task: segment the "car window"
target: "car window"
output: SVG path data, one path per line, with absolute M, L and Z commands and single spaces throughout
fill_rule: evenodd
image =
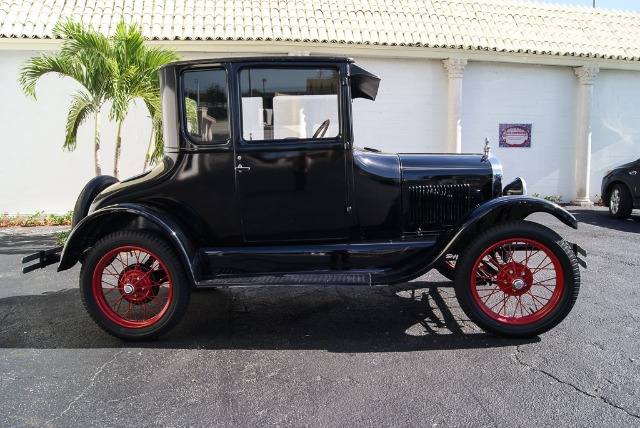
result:
M 216 143 L 225 142 L 230 138 L 226 74 L 225 70 L 202 70 L 185 72 L 183 76 L 184 112 L 183 124 L 190 139 L 198 143 Z
M 287 139 L 334 138 L 339 134 L 339 77 L 337 69 L 325 68 L 247 68 L 240 71 L 240 82 L 242 98 L 242 136 L 245 141 L 283 140 Z

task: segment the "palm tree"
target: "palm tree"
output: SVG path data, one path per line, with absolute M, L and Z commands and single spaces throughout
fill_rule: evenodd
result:
M 45 74 L 54 73 L 73 78 L 85 88 L 72 95 L 72 102 L 67 120 L 64 149 L 72 151 L 76 148 L 78 127 L 93 113 L 95 118 L 94 144 L 95 170 L 96 175 L 101 175 L 100 154 L 100 111 L 107 100 L 112 102 L 109 118 L 117 121 L 117 129 L 113 176 L 119 177 L 123 122 L 127 115 L 131 101 L 141 100 L 149 110 L 152 122 L 150 145 L 145 160 L 145 170 L 149 162 L 155 161 L 162 155 L 163 149 L 159 80 L 158 70 L 160 66 L 180 58 L 175 52 L 162 48 L 148 48 L 145 44 L 141 31 L 137 25 L 128 26 L 123 22 L 119 23 L 113 36 L 109 37 L 81 24 L 67 21 L 55 25 L 54 35 L 63 39 L 61 50 L 55 54 L 43 54 L 27 61 L 21 69 L 19 81 L 28 96 L 36 97 L 35 87 L 38 79 Z
M 77 143 L 77 132 L 80 125 L 86 121 L 89 116 L 93 113 L 95 122 L 94 135 L 94 159 L 96 176 L 101 174 L 100 151 L 100 113 L 105 101 L 109 98 L 111 78 L 106 68 L 109 43 L 107 38 L 91 28 L 87 28 L 79 24 L 69 21 L 56 24 L 53 32 L 54 36 L 63 38 L 61 52 L 53 54 L 45 54 L 29 59 L 20 70 L 19 82 L 27 95 L 36 99 L 36 84 L 39 78 L 46 74 L 54 73 L 74 79 L 84 88 L 72 95 L 72 102 L 68 112 L 63 149 L 71 151 L 75 150 Z
M 155 149 L 151 155 L 147 154 L 149 160 L 157 159 L 162 151 L 162 139 L 160 110 L 159 67 L 180 58 L 175 52 L 164 48 L 148 48 L 144 43 L 144 38 L 138 26 L 134 25 L 128 26 L 121 21 L 117 26 L 111 41 L 111 50 L 112 54 L 109 63 L 112 80 L 110 91 L 110 97 L 113 102 L 109 117 L 117 121 L 117 132 L 113 176 L 118 177 L 119 172 L 122 137 L 121 132 L 123 122 L 127 115 L 130 103 L 140 99 L 147 106 L 152 120 L 151 140 L 154 144 Z

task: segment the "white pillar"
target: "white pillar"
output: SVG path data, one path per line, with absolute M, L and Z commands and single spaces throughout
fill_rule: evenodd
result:
M 461 127 L 462 111 L 463 75 L 464 69 L 467 64 L 467 60 L 460 58 L 450 58 L 442 61 L 448 74 L 449 79 L 448 84 L 448 110 L 447 143 L 446 152 L 451 153 L 461 153 Z
M 575 73 L 578 77 L 580 84 L 579 91 L 577 115 L 576 120 L 576 151 L 575 174 L 575 182 L 576 194 L 571 204 L 587 206 L 594 204 L 589 198 L 589 190 L 591 159 L 592 117 L 593 101 L 593 85 L 600 68 L 592 66 L 574 67 Z

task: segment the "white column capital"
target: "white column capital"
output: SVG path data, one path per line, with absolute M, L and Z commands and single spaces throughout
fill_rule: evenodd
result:
M 448 134 L 446 152 L 449 153 L 461 153 L 461 141 L 462 103 L 463 79 L 464 68 L 467 64 L 467 60 L 462 58 L 449 58 L 442 61 L 448 74 L 448 121 L 447 130 Z
M 448 73 L 449 78 L 462 78 L 464 70 L 467 64 L 467 59 L 459 58 L 449 58 L 442 61 L 444 66 Z
M 593 85 L 596 77 L 599 72 L 599 68 L 594 66 L 583 66 L 574 68 L 574 71 L 578 78 L 581 85 Z

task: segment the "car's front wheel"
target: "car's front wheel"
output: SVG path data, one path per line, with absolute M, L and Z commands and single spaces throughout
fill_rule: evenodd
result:
M 455 285 L 457 297 L 463 309 L 472 321 L 485 330 L 499 335 L 513 337 L 527 337 L 543 333 L 554 327 L 566 317 L 577 299 L 580 283 L 579 267 L 575 256 L 567 243 L 557 234 L 545 226 L 525 221 L 515 221 L 495 226 L 478 236 L 457 260 Z
M 184 314 L 188 306 L 190 291 L 184 270 L 173 249 L 165 242 L 154 235 L 142 232 L 125 231 L 110 234 L 95 244 L 87 256 L 81 270 L 80 279 L 80 286 L 83 303 L 90 315 L 100 327 L 112 335 L 127 340 L 146 340 L 155 338 L 167 332 L 177 324 Z
M 621 184 L 616 184 L 613 189 L 609 198 L 609 209 L 610 213 L 614 218 L 625 219 L 630 216 L 633 208 L 632 203 L 631 195 L 627 187 Z

